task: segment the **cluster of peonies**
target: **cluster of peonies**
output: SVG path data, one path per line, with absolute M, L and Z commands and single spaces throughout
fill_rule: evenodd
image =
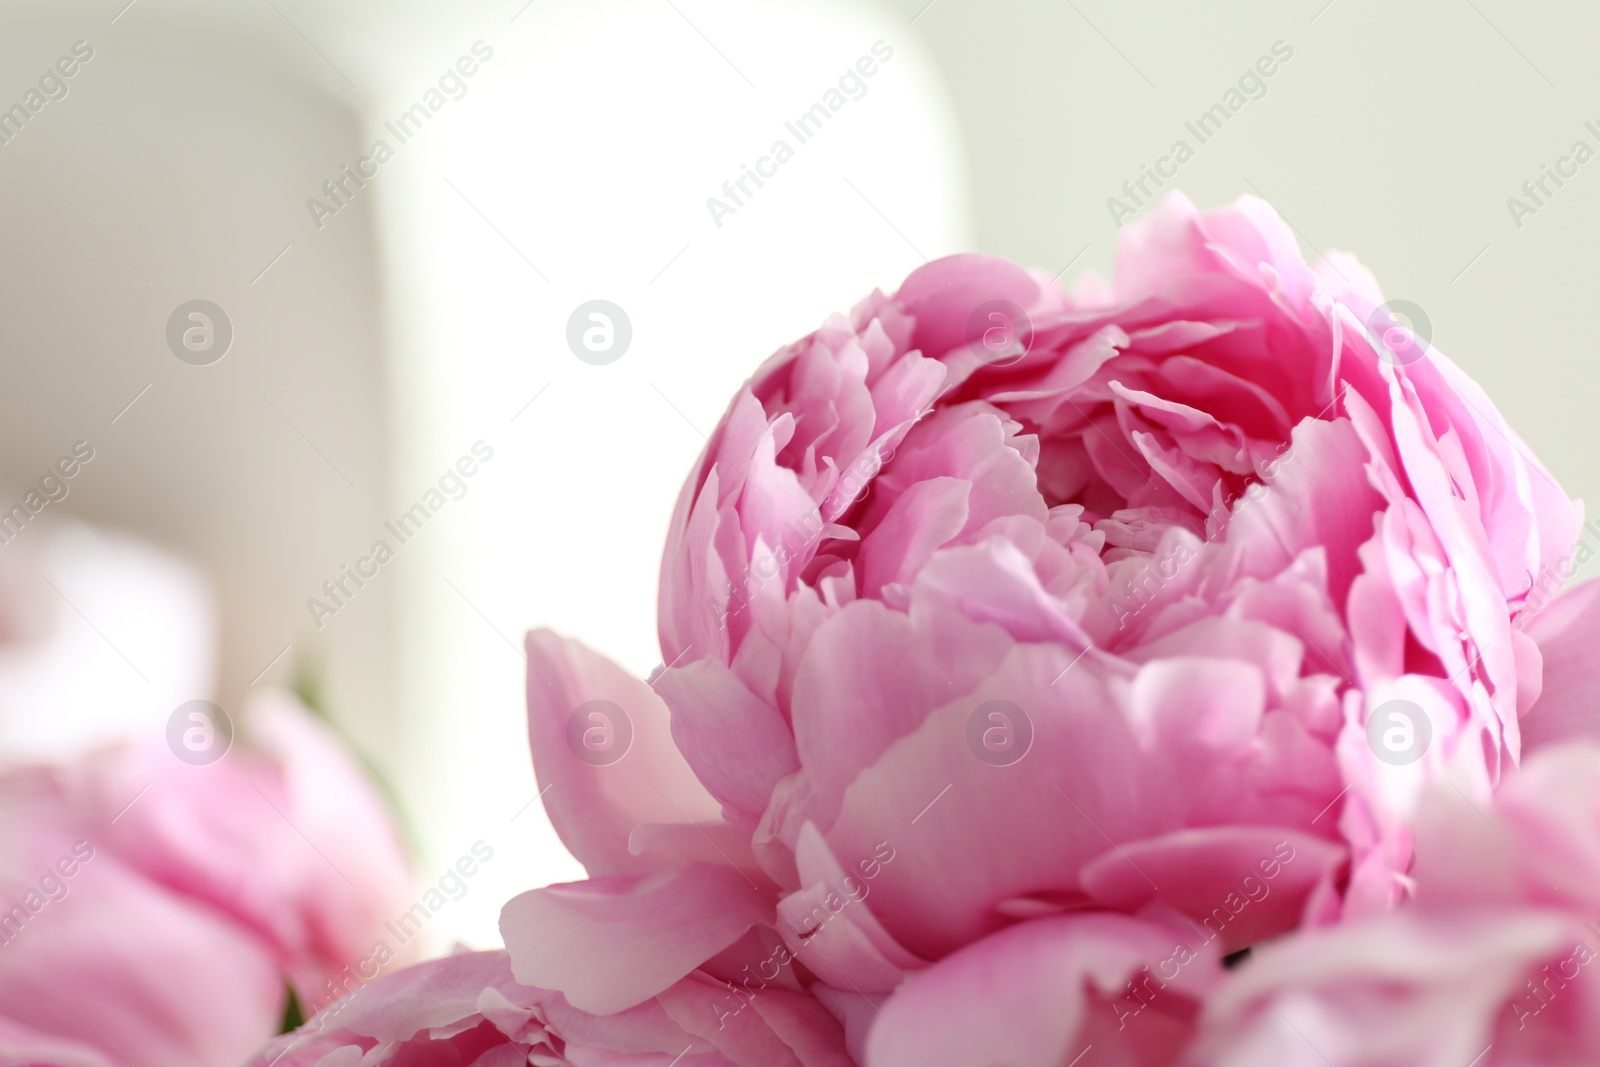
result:
M 679 497 L 663 562 L 659 624 L 665 666 L 644 682 L 576 642 L 542 631 L 528 635 L 528 712 L 535 767 L 550 820 L 591 877 L 519 895 L 502 912 L 503 952 L 459 953 L 381 978 L 258 1053 L 254 1067 L 605 1065 L 609 1067 L 1147 1067 L 1459 1067 L 1600 1062 L 1600 812 L 1600 663 L 1586 645 L 1600 629 L 1600 586 L 1548 599 L 1551 574 L 1567 574 L 1583 516 L 1470 380 L 1394 321 L 1365 268 L 1341 255 L 1308 268 L 1281 219 L 1255 199 L 1202 215 L 1177 195 L 1123 235 L 1114 280 L 1062 294 L 1045 277 L 985 255 L 941 259 L 772 357 L 736 396 Z

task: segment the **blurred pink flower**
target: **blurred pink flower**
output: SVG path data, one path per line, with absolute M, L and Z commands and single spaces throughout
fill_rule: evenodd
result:
M 48 511 L 0 549 L 0 767 L 75 761 L 94 748 L 160 732 L 173 708 L 187 700 L 212 694 L 216 686 L 217 622 L 212 592 L 195 566 L 128 535 L 52 516 Z
M 401 911 L 409 888 L 407 866 L 385 809 L 339 742 L 287 695 L 270 693 L 246 710 L 258 747 L 237 744 L 221 760 L 202 767 L 179 761 L 164 744 L 106 750 L 70 766 L 25 768 L 0 777 L 0 819 L 7 828 L 0 858 L 0 1063 L 94 1063 L 206 1067 L 239 1062 L 278 1029 L 291 982 L 303 1003 L 320 1003 L 342 993 L 348 968 L 368 954 L 385 920 Z

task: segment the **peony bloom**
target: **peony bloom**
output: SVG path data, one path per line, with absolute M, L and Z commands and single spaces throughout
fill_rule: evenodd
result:
M 663 562 L 660 620 L 666 671 L 655 683 L 672 710 L 675 739 L 734 824 L 751 831 L 764 867 L 787 885 L 801 828 L 814 824 L 836 855 L 854 856 L 896 822 L 902 827 L 947 784 L 959 815 L 924 820 L 883 888 L 883 923 L 911 951 L 935 956 L 1003 924 L 1013 901 L 1043 897 L 1127 909 L 1171 863 L 1197 901 L 1166 900 L 1193 915 L 1280 829 L 1308 839 L 1310 876 L 1253 935 L 1281 928 L 1339 861 L 1339 832 L 1352 850 L 1351 904 L 1387 906 L 1408 857 L 1399 824 L 1420 780 L 1461 750 L 1480 751 L 1484 782 L 1519 755 L 1518 715 L 1538 692 L 1537 654 L 1515 624 L 1537 579 L 1572 546 L 1581 515 L 1470 382 L 1423 341 L 1370 330 L 1384 304 L 1370 276 L 1348 256 L 1308 269 L 1286 225 L 1254 198 L 1203 216 L 1177 195 L 1123 239 L 1113 289 L 1070 301 L 1036 276 L 992 257 L 958 256 L 917 270 L 892 298 L 877 296 L 770 359 L 734 401 L 681 495 Z M 999 775 L 967 751 L 969 718 L 996 700 L 1035 750 Z M 1399 702 L 1419 716 L 1415 774 L 1395 782 L 1367 741 L 1368 717 Z M 1220 858 L 1205 885 L 1194 859 Z M 1321 818 L 1348 785 L 1349 802 Z
M 627 1011 L 694 974 L 726 984 L 719 1020 L 758 1010 L 771 991 L 807 992 L 844 1024 L 848 1053 L 865 1064 L 1064 1064 L 1095 1040 L 1134 1062 L 1170 1062 L 1189 1038 L 1223 956 L 1300 926 L 1385 911 L 1404 897 L 1417 797 L 1448 768 L 1483 795 L 1522 758 L 1521 725 L 1545 683 L 1534 615 L 1577 535 L 1582 515 L 1465 376 L 1405 325 L 1360 264 L 1342 254 L 1307 268 L 1286 225 L 1258 199 L 1202 215 L 1178 194 L 1122 236 L 1113 283 L 1064 295 L 1042 276 L 985 255 L 935 261 L 769 359 L 734 399 L 681 493 L 664 554 L 659 620 L 665 666 L 645 685 L 579 645 L 539 631 L 528 638 L 530 727 L 538 776 L 554 824 L 592 879 L 524 894 L 501 917 L 515 976 L 599 1017 Z M 1570 686 L 1546 719 L 1553 737 L 1575 716 Z
M 0 857 L 0 1063 L 132 1064 L 203 1067 L 239 1062 L 279 1029 L 291 984 L 303 1003 L 321 1003 L 372 946 L 385 920 L 404 910 L 408 871 L 384 807 L 334 737 L 285 694 L 269 694 L 247 710 L 258 748 L 239 746 L 203 767 L 178 760 L 165 744 L 106 750 L 69 767 L 29 767 L 0 776 L 0 818 L 6 827 Z
M 1415 901 L 1388 914 L 1289 936 L 1255 954 L 1206 1007 L 1205 1036 L 1186 1063 L 1238 1067 L 1506 1067 L 1531 1063 L 1577 1067 L 1600 1062 L 1600 984 L 1591 975 L 1600 962 L 1600 748 L 1575 743 L 1539 751 L 1490 798 L 1471 799 L 1461 787 L 1436 783 L 1417 815 Z

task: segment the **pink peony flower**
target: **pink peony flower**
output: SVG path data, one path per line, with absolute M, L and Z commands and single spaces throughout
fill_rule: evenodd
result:
M 289 982 L 305 1004 L 327 1000 L 324 989 L 370 949 L 384 921 L 403 909 L 408 886 L 407 867 L 385 810 L 348 754 L 288 696 L 272 693 L 247 710 L 260 747 L 237 747 L 209 766 L 180 762 L 164 744 L 106 750 L 77 765 L 25 768 L 0 777 L 0 818 L 7 828 L 0 858 L 0 1063 L 135 1064 L 204 1067 L 239 1062 L 279 1029 Z
M 1418 1067 L 1592 1064 L 1600 1060 L 1600 984 L 1594 977 L 1600 945 L 1600 748 L 1578 743 L 1539 751 L 1488 800 L 1447 784 L 1433 786 L 1417 818 L 1416 901 L 1387 914 L 1287 937 L 1257 952 L 1207 1006 L 1206 1036 L 1185 1063 L 1239 1067 Z
M 663 562 L 659 623 L 666 666 L 645 685 L 580 645 L 537 631 L 528 639 L 530 733 L 551 821 L 592 878 L 518 896 L 501 916 L 514 976 L 598 1017 L 626 1012 L 693 976 L 723 982 L 719 1024 L 759 1011 L 775 991 L 809 994 L 843 1024 L 846 1050 L 860 1064 L 1061 1065 L 1095 1042 L 1126 1063 L 1171 1062 L 1193 1037 L 1200 1006 L 1220 979 L 1219 957 L 1297 928 L 1383 912 L 1404 898 L 1418 796 L 1448 770 L 1482 796 L 1515 767 L 1543 685 L 1551 687 L 1548 736 L 1564 735 L 1577 715 L 1571 685 L 1543 671 L 1538 636 L 1575 612 L 1554 605 L 1523 632 L 1580 526 L 1581 513 L 1506 426 L 1477 387 L 1399 320 L 1362 267 L 1342 254 L 1308 269 L 1283 221 L 1256 199 L 1201 216 L 1178 195 L 1123 235 L 1114 284 L 1064 296 L 1043 277 L 986 255 L 938 260 L 770 358 L 734 400 L 679 498 Z
M 784 882 L 801 826 L 814 823 L 835 851 L 857 852 L 893 812 L 905 822 L 947 784 L 963 814 L 922 827 L 884 891 L 884 924 L 913 951 L 938 954 L 1006 921 L 996 906 L 1042 892 L 1122 907 L 1144 882 L 1110 846 L 1152 862 L 1196 851 L 1195 841 L 1267 826 L 1330 839 L 1335 817 L 1312 823 L 1348 784 L 1354 794 L 1339 815 L 1353 850 L 1355 902 L 1391 902 L 1406 850 L 1393 822 L 1409 799 L 1382 785 L 1365 730 L 1370 712 L 1401 699 L 1425 713 L 1432 738 L 1417 767 L 1437 772 L 1457 749 L 1485 750 L 1484 780 L 1519 754 L 1518 713 L 1538 690 L 1532 643 L 1512 626 L 1537 578 L 1572 545 L 1580 513 L 1505 426 L 1481 392 L 1436 351 L 1390 351 L 1365 328 L 1382 303 L 1371 277 L 1347 256 L 1307 269 L 1286 226 L 1259 200 L 1201 216 L 1178 194 L 1123 238 L 1111 294 L 1075 304 L 1023 270 L 989 257 L 959 256 L 917 270 L 893 298 L 877 296 L 770 359 L 734 401 L 680 498 L 664 559 L 660 617 L 666 672 L 655 684 L 672 709 L 675 739 L 736 824 L 753 830 L 766 867 Z M 999 776 L 965 750 L 967 719 L 993 699 L 1015 705 L 1038 753 Z M 952 883 L 955 856 L 1006 857 Z M 742 751 L 759 735 L 766 764 L 750 768 Z M 1013 323 L 1010 339 L 979 329 L 992 320 Z M 750 708 L 737 730 L 726 721 L 736 700 Z

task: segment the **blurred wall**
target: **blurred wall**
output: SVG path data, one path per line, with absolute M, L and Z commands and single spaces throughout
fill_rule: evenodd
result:
M 250 686 L 288 680 L 301 667 L 324 671 L 328 698 L 380 756 L 389 736 L 377 727 L 389 702 L 384 589 L 361 606 L 370 622 L 311 643 L 304 600 L 383 516 L 388 487 L 386 367 L 381 357 L 378 254 L 370 211 L 358 204 L 338 229 L 309 227 L 304 200 L 358 142 L 359 114 L 294 30 L 266 6 L 264 21 L 218 7 L 71 3 L 7 5 L 0 40 L 0 106 L 20 102 L 51 73 L 66 90 L 27 119 L 0 126 L 10 137 L 0 147 L 0 330 L 5 384 L 0 393 L 0 480 L 17 496 L 81 439 L 95 451 L 56 510 L 132 531 L 196 561 L 216 588 L 221 615 L 220 701 L 234 709 Z M 181 361 L 168 344 L 168 320 L 180 305 L 200 298 L 219 306 L 232 329 L 231 346 L 209 366 Z

